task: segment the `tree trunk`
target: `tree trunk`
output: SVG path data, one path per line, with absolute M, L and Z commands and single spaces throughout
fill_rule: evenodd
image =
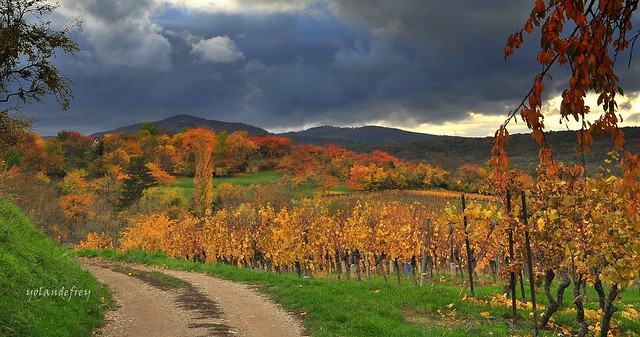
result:
M 561 283 L 559 284 L 557 294 L 556 301 L 557 301 L 560 308 L 564 307 L 563 303 L 564 297 L 564 291 L 568 288 L 571 283 L 571 279 L 565 274 Z
M 604 314 L 602 320 L 601 337 L 607 337 L 610 327 L 611 320 L 613 315 L 617 310 L 614 303 L 618 296 L 619 292 L 618 285 L 614 285 L 610 287 L 609 295 L 605 302 L 604 310 Z
M 295 263 L 295 267 L 296 273 L 299 278 L 302 278 L 303 274 L 301 265 L 299 261 L 296 261 Z
M 345 273 L 347 280 L 351 280 L 351 269 L 350 256 L 348 253 L 343 256 L 343 261 L 345 268 Z
M 387 282 L 387 275 L 383 265 L 383 262 L 385 258 L 384 255 L 382 255 L 378 257 L 375 257 L 376 263 L 376 268 L 377 272 L 381 274 L 383 276 L 384 282 Z
M 602 310 L 604 310 L 606 305 L 605 300 L 606 302 L 606 297 L 604 289 L 601 281 L 599 278 L 597 273 L 593 273 L 595 274 L 595 278 L 594 287 L 597 293 L 598 293 L 599 305 Z
M 580 328 L 576 335 L 579 337 L 583 337 L 587 335 L 588 329 L 587 322 L 585 321 L 585 317 L 583 301 L 583 297 L 581 289 L 583 282 L 583 277 L 581 274 L 578 279 L 574 282 L 573 293 L 574 299 L 573 297 L 573 302 L 576 307 L 576 321 Z
M 552 269 L 548 269 L 545 274 L 544 285 L 544 291 L 547 298 L 549 302 L 547 309 L 544 314 L 541 323 L 541 328 L 544 329 L 546 328 L 550 318 L 558 309 L 559 306 L 553 295 L 551 291 L 551 286 L 552 282 L 555 277 L 555 273 Z

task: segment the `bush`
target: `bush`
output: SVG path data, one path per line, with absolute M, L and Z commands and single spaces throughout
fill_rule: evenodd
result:
M 251 188 L 239 185 L 233 185 L 229 183 L 223 183 L 218 186 L 218 197 L 223 208 L 224 207 L 231 207 L 235 208 L 239 206 L 244 203 L 249 203 L 253 201 L 254 197 Z
M 133 208 L 134 213 L 141 213 L 149 215 L 150 214 L 163 212 L 174 206 L 184 208 L 188 207 L 183 197 L 183 193 L 181 189 L 170 187 L 151 187 L 143 191 L 142 196 L 138 203 Z

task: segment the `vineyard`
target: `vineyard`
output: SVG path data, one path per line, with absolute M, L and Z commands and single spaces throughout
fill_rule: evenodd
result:
M 620 292 L 637 281 L 640 268 L 640 227 L 637 223 L 638 210 L 630 207 L 639 195 L 616 177 L 580 178 L 579 168 L 559 168 L 563 171 L 553 179 L 541 180 L 533 190 L 507 198 L 468 194 L 461 200 L 461 194 L 445 191 L 388 191 L 300 199 L 289 208 L 276 209 L 270 205 L 245 204 L 221 209 L 198 218 L 183 210 L 131 217 L 131 225 L 121 233 L 118 246 L 122 250 L 162 251 L 171 257 L 206 262 L 216 262 L 281 273 L 296 273 L 300 276 L 350 278 L 360 280 L 395 275 L 398 283 L 406 270 L 415 285 L 424 285 L 443 273 L 468 276 L 466 283 L 473 297 L 473 282 L 484 275 L 502 276 L 505 281 L 505 302 L 515 308 L 522 303 L 516 300 L 516 282 L 519 281 L 524 295 L 524 280 L 529 280 L 535 329 L 563 329 L 554 325 L 553 316 L 561 307 L 565 290 L 572 291 L 576 320 L 575 333 L 579 335 L 597 334 L 603 331 L 619 331 L 613 319 Z M 92 234 L 78 248 L 104 248 L 113 244 L 106 235 Z M 587 309 L 587 286 L 596 290 L 599 309 Z M 624 309 L 625 317 L 640 317 L 632 307 Z M 536 308 L 535 292 L 547 303 Z

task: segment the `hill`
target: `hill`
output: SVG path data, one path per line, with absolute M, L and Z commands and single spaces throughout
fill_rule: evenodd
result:
M 251 125 L 235 122 L 227 122 L 212 120 L 184 114 L 180 114 L 161 120 L 148 122 L 157 126 L 158 130 L 172 134 L 181 132 L 186 128 L 206 127 L 216 132 L 226 131 L 230 133 L 243 130 L 249 132 L 250 135 L 254 136 L 262 134 L 268 134 L 268 131 Z M 110 133 L 120 132 L 127 133 L 137 133 L 140 129 L 143 123 L 138 123 L 121 127 L 116 129 L 93 134 L 90 136 L 101 136 Z
M 465 162 L 483 165 L 490 159 L 493 142 L 493 137 L 478 138 L 449 136 L 443 136 L 406 131 L 394 128 L 375 126 L 349 127 L 319 126 L 302 131 L 282 133 L 278 135 L 290 138 L 297 144 L 312 144 L 325 146 L 331 143 L 342 146 L 356 152 L 371 152 L 375 150 L 382 150 L 402 159 L 431 163 L 452 171 Z M 266 130 L 248 124 L 216 121 L 188 115 L 177 115 L 162 120 L 153 122 L 161 131 L 173 133 L 181 132 L 185 128 L 205 126 L 217 132 L 223 131 L 232 132 L 246 129 L 252 136 L 270 133 Z M 536 167 L 538 163 L 537 155 L 538 151 L 537 145 L 528 134 L 513 134 L 510 139 L 510 145 L 507 149 L 513 167 L 528 171 Z M 576 138 L 574 131 L 547 132 L 547 138 L 554 151 L 554 158 L 565 163 L 573 163 L 577 161 L 575 154 Z M 611 138 L 595 139 L 591 152 L 584 157 L 588 169 L 600 166 L 614 147 Z M 640 126 L 623 128 L 628 147 L 633 151 L 640 151 Z M 112 132 L 134 133 L 139 131 L 142 123 L 138 123 L 94 135 L 101 135 Z
M 346 146 L 352 150 L 358 152 L 369 152 L 375 150 L 382 150 L 405 160 L 426 162 L 435 164 L 448 170 L 452 170 L 465 163 L 471 163 L 483 165 L 490 159 L 493 142 L 493 137 L 478 138 L 462 137 L 442 137 L 427 141 L 396 144 L 368 145 L 358 145 Z M 510 157 L 510 162 L 513 167 L 528 171 L 534 169 L 538 164 L 538 147 L 529 134 L 513 134 L 510 139 L 510 144 L 506 149 Z M 577 163 L 575 148 L 578 142 L 574 131 L 547 132 L 547 138 L 554 152 L 554 159 L 566 163 Z M 588 170 L 592 170 L 603 164 L 604 160 L 608 158 L 608 154 L 613 148 L 613 140 L 609 137 L 595 139 L 590 152 L 585 155 L 585 162 Z M 640 151 L 640 127 L 621 128 L 625 135 L 627 147 L 634 152 Z
M 90 274 L 82 269 L 74 259 L 72 253 L 49 238 L 40 230 L 33 226 L 26 217 L 16 206 L 0 199 L 0 264 L 1 268 L 0 283 L 0 336 L 91 336 L 93 328 L 102 323 L 108 294 Z
M 297 132 L 290 132 L 279 135 L 291 138 L 295 143 L 304 144 L 326 145 L 332 143 L 343 146 L 350 145 L 396 144 L 412 142 L 423 142 L 437 140 L 453 139 L 459 137 L 442 136 L 413 132 L 393 128 L 377 126 L 349 127 L 320 126 Z

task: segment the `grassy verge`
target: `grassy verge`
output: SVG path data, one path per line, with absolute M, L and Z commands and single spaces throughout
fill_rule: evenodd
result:
M 478 286 L 476 292 L 479 301 L 460 300 L 469 290 L 460 284 L 458 279 L 443 276 L 422 288 L 413 286 L 406 278 L 402 286 L 377 279 L 361 282 L 324 279 L 300 279 L 293 275 L 276 274 L 238 268 L 220 264 L 203 264 L 180 260 L 170 259 L 160 252 L 152 254 L 138 251 L 123 253 L 111 250 L 101 251 L 82 251 L 81 255 L 91 257 L 101 257 L 176 269 L 203 272 L 234 281 L 259 285 L 263 291 L 290 311 L 304 319 L 307 330 L 313 336 L 510 336 L 532 335 L 533 331 L 529 318 L 530 310 L 518 309 L 518 322 L 513 323 L 509 320 L 511 312 L 510 307 L 496 305 L 494 296 L 501 292 L 502 287 L 489 284 Z M 626 336 L 636 336 L 640 330 L 636 320 L 619 319 L 619 332 Z M 556 322 L 563 326 L 570 326 L 575 318 L 571 311 L 572 306 L 567 295 L 566 311 L 557 314 Z M 637 307 L 640 302 L 640 292 L 635 288 L 623 293 L 621 306 L 633 303 Z M 558 331 L 541 332 L 540 336 L 558 336 Z
M 62 247 L 32 225 L 22 212 L 15 206 L 0 199 L 0 336 L 91 336 L 94 328 L 102 324 L 105 310 L 111 302 L 109 293 L 86 271 L 82 270 L 74 258 L 74 253 Z

